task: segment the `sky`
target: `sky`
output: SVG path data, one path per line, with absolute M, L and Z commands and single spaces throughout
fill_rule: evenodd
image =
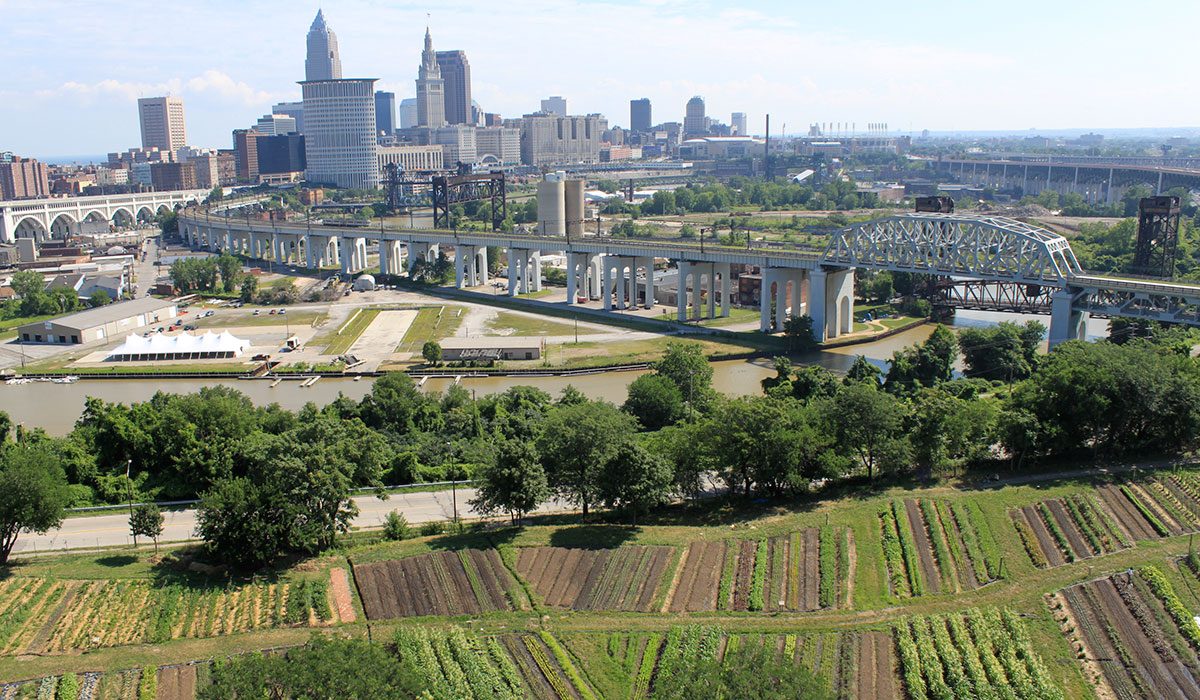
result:
M 654 122 L 681 121 L 688 97 L 702 95 L 710 116 L 728 123 L 731 111 L 747 112 L 751 132 L 763 133 L 765 114 L 771 113 L 773 132 L 804 133 L 811 123 L 887 123 L 892 132 L 1020 129 L 1184 127 L 1200 123 L 1200 91 L 1195 90 L 1190 28 L 1200 25 L 1200 1 L 1023 0 L 980 3 L 959 0 L 719 2 L 704 0 L 510 0 L 505 2 L 342 0 L 322 6 L 328 23 L 338 36 L 344 76 L 379 78 L 378 88 L 396 92 L 398 100 L 413 95 L 424 30 L 430 24 L 436 50 L 463 49 L 471 65 L 474 98 L 484 110 L 514 117 L 536 110 L 542 97 L 563 95 L 570 113 L 601 112 L 614 125 L 629 125 L 629 99 L 650 97 Z M 99 154 L 139 146 L 136 98 L 173 94 L 184 98 L 190 145 L 231 148 L 231 130 L 248 127 L 277 101 L 299 100 L 307 31 L 319 5 L 261 0 L 0 0 L 0 66 L 0 149 L 36 158 Z

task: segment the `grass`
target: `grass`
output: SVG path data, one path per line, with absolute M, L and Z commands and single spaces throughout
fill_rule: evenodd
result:
M 533 316 L 504 311 L 500 311 L 484 325 L 485 335 L 504 336 L 514 335 L 521 336 L 541 335 L 546 336 L 572 336 L 575 332 L 575 324 L 568 324 Z M 584 328 L 586 334 L 594 331 L 589 328 Z
M 652 338 L 609 342 L 589 341 L 548 345 L 541 360 L 505 361 L 499 364 L 506 369 L 537 369 L 542 368 L 575 369 L 623 364 L 633 364 L 653 362 L 661 358 L 668 343 L 679 339 L 666 336 Z M 705 355 L 745 354 L 753 351 L 739 344 L 688 337 L 688 341 L 700 344 Z
M 242 327 L 285 326 L 313 326 L 324 320 L 327 316 L 326 312 L 310 311 L 293 311 L 286 314 L 269 314 L 269 309 L 263 309 L 257 316 L 250 312 L 243 312 L 234 314 L 218 315 L 192 321 L 198 328 L 208 328 L 219 327 L 223 328 Z
M 425 342 L 452 336 L 456 333 L 463 320 L 462 315 L 466 311 L 465 307 L 457 305 L 422 307 L 406 333 L 396 351 L 419 354 Z
M 338 329 L 334 337 L 326 347 L 325 354 L 332 355 L 340 355 L 347 352 L 380 313 L 380 309 L 363 309 L 352 314 Z

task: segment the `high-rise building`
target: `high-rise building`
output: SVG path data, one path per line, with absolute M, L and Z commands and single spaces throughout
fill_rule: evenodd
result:
M 305 81 L 301 83 L 304 100 L 306 180 L 315 184 L 330 184 L 341 188 L 374 189 L 378 187 L 379 179 L 376 151 L 377 147 L 374 89 L 375 79 L 343 79 L 324 81 Z
M 482 164 L 491 166 L 502 165 L 520 165 L 520 130 L 515 128 L 496 126 L 490 126 L 477 129 L 475 133 L 477 161 Z
M 446 124 L 444 84 L 428 27 L 427 27 L 418 78 L 416 82 L 416 90 L 418 106 L 418 126 L 440 127 Z
M 522 164 L 538 166 L 552 164 L 598 163 L 602 133 L 607 129 L 607 120 L 600 114 L 560 117 L 543 113 L 524 115 L 520 120 L 514 120 L 521 131 L 520 147 Z
M 707 133 L 707 122 L 705 112 L 705 104 L 703 98 L 699 96 L 695 96 L 687 102 L 683 126 L 684 138 L 696 135 L 703 135 Z
M 150 164 L 151 183 L 156 191 L 171 191 L 197 188 L 197 180 L 194 163 L 190 162 L 162 162 Z
M 267 175 L 300 172 L 305 171 L 305 136 L 293 133 L 260 137 L 257 142 L 257 156 L 258 168 L 260 175 Z
M 237 181 L 252 184 L 258 184 L 259 177 L 258 154 L 258 140 L 265 135 L 253 129 L 235 129 L 233 133 L 233 148 L 236 167 L 236 175 Z
M 548 114 L 564 117 L 567 115 L 567 104 L 565 98 L 558 96 L 552 96 L 545 99 L 541 100 L 541 111 Z
M 186 145 L 186 136 L 184 106 L 181 98 L 169 96 L 165 97 L 143 98 L 138 99 L 138 105 L 142 145 L 143 149 L 156 148 L 173 153 Z
M 271 136 L 298 132 L 295 118 L 288 116 L 276 114 L 268 114 L 258 119 L 254 129 L 262 134 Z
M 637 132 L 646 132 L 650 130 L 652 123 L 652 114 L 651 103 L 648 98 L 641 98 L 630 101 L 630 130 Z
M 472 102 L 470 65 L 464 52 L 459 50 L 436 52 L 436 58 L 444 85 L 445 120 L 450 124 L 476 124 L 472 114 Z
M 460 163 L 473 166 L 476 161 L 477 146 L 476 139 L 476 128 L 468 125 L 450 125 L 431 130 L 430 137 L 431 143 L 443 147 L 443 162 L 448 166 L 455 167 Z
M 731 115 L 731 128 L 734 135 L 741 136 L 748 135 L 747 128 L 747 120 L 745 112 L 733 112 Z
M 400 129 L 410 129 L 418 126 L 418 102 L 416 98 L 405 98 L 399 102 L 399 119 Z
M 46 165 L 33 159 L 19 157 L 8 152 L 0 153 L 0 200 L 48 197 L 51 193 Z
M 335 80 L 343 78 L 336 35 L 326 24 L 322 11 L 319 9 L 307 35 L 307 53 L 305 63 L 305 75 L 307 81 Z
M 289 102 L 287 103 L 279 103 L 273 106 L 271 110 L 272 114 L 288 116 L 295 119 L 296 125 L 295 131 L 302 134 L 304 129 L 303 110 L 303 102 Z
M 389 136 L 393 135 L 396 129 L 396 104 L 395 93 L 391 92 L 377 91 L 375 97 L 376 133 Z
M 385 173 L 388 165 L 394 164 L 407 172 L 424 172 L 439 171 L 443 169 L 443 147 L 438 145 L 397 145 L 380 147 L 377 152 L 380 175 Z

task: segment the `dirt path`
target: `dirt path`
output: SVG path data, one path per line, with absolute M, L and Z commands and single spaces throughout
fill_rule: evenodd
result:
M 803 569 L 804 575 L 804 595 L 802 603 L 802 610 L 816 610 L 820 607 L 819 588 L 820 577 L 819 532 L 816 528 L 809 528 L 804 531 L 803 537 L 804 549 Z
M 330 588 L 334 609 L 338 620 L 344 623 L 356 621 L 356 614 L 353 604 L 346 570 L 338 566 L 330 570 Z
M 733 600 L 732 609 L 736 611 L 744 611 L 748 610 L 756 548 L 756 542 L 749 540 L 741 540 L 738 545 L 735 574 L 733 589 Z
M 911 532 L 915 541 L 919 560 L 926 588 L 930 593 L 939 593 L 941 588 L 941 576 L 932 552 L 932 545 L 917 502 L 912 499 L 907 499 L 904 504 Z

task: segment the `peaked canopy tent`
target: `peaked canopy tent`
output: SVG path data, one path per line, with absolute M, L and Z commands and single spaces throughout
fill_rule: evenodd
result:
M 129 335 L 124 343 L 108 353 L 106 361 L 144 361 L 237 358 L 251 345 L 248 341 L 236 337 L 228 332 L 214 333 L 210 331 L 200 335 L 182 334 L 173 336 L 155 335 L 144 337 L 137 335 Z

